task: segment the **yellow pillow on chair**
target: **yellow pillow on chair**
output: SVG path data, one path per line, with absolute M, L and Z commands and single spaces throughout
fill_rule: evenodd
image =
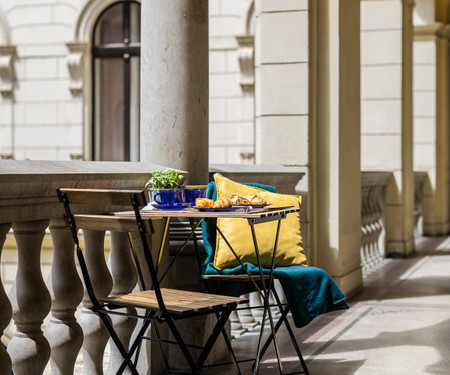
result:
M 300 223 L 300 212 L 288 214 L 281 224 L 275 262 L 275 267 L 295 265 L 308 265 L 304 251 Z M 217 192 L 217 198 L 226 197 L 233 194 L 241 196 L 256 194 L 274 207 L 293 206 L 300 209 L 301 197 L 295 195 L 277 194 L 253 187 L 247 186 L 233 181 L 216 172 L 214 176 Z M 246 219 L 237 219 L 219 218 L 216 223 L 243 263 L 247 262 L 257 265 L 251 230 Z M 263 267 L 270 268 L 277 225 L 277 221 L 254 225 L 261 260 Z M 218 233 L 216 239 L 216 247 L 214 265 L 217 269 L 232 268 L 240 265 L 224 240 Z

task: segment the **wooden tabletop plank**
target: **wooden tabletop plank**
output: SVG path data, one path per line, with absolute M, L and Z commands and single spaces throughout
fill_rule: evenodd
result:
M 182 210 L 156 210 L 141 211 L 141 216 L 145 218 L 181 217 L 192 218 L 236 218 L 255 219 L 268 217 L 283 214 L 287 214 L 300 211 L 300 208 L 288 207 L 266 207 L 268 208 L 257 209 L 246 211 L 242 210 L 232 211 L 216 211 L 212 212 L 208 211 L 199 211 L 193 208 L 189 208 Z M 126 211 L 124 212 L 117 212 L 113 215 L 122 216 L 134 216 L 134 212 L 130 211 Z

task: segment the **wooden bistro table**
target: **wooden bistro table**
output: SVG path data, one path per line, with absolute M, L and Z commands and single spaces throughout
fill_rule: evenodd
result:
M 142 218 L 148 218 L 161 219 L 165 220 L 164 231 L 157 259 L 160 260 L 164 245 L 167 236 L 169 224 L 171 218 L 188 218 L 191 225 L 191 232 L 182 246 L 167 268 L 167 271 L 191 238 L 194 240 L 194 246 L 197 252 L 197 259 L 201 259 L 195 237 L 195 231 L 202 221 L 204 220 L 214 223 L 216 229 L 219 234 L 224 240 L 241 266 L 247 277 L 261 296 L 263 300 L 263 317 L 254 365 L 252 373 L 257 374 L 261 355 L 261 343 L 264 331 L 264 323 L 268 315 L 271 331 L 271 338 L 273 342 L 280 372 L 283 373 L 278 346 L 276 340 L 276 332 L 270 306 L 269 297 L 273 282 L 273 272 L 280 229 L 281 224 L 281 220 L 285 219 L 288 214 L 301 211 L 299 208 L 289 207 L 267 207 L 255 209 L 250 209 L 247 207 L 233 211 L 217 209 L 216 211 L 190 207 L 180 210 L 174 210 L 146 209 L 148 206 L 141 210 L 140 214 Z M 251 229 L 252 236 L 259 274 L 256 278 L 250 274 L 235 251 L 217 225 L 215 219 L 220 218 L 235 218 L 246 219 Z M 274 245 L 270 270 L 269 275 L 264 275 L 261 259 L 254 226 L 258 224 L 273 221 L 278 221 L 276 230 L 274 234 Z M 128 212 L 119 212 L 114 215 L 123 216 L 134 216 L 134 213 Z M 268 277 L 268 282 L 261 282 L 261 288 L 256 282 L 260 280 L 267 280 Z M 161 278 L 165 277 L 165 272 Z

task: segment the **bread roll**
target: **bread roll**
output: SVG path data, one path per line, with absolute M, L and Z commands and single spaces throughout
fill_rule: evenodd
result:
M 214 201 L 210 199 L 206 198 L 196 198 L 195 203 L 195 205 L 196 207 L 207 208 L 213 207 L 214 203 Z
M 226 197 L 222 197 L 224 198 L 220 198 L 215 201 L 213 207 L 216 208 L 224 208 L 231 207 L 232 205 L 231 201 Z
M 266 202 L 265 200 L 261 198 L 256 195 L 249 195 L 245 197 L 250 203 L 250 204 L 257 205 L 261 205 L 266 204 Z
M 228 196 L 228 198 L 231 202 L 232 205 L 249 205 L 250 203 L 250 201 L 249 200 L 245 198 L 234 194 L 235 195 L 232 195 Z

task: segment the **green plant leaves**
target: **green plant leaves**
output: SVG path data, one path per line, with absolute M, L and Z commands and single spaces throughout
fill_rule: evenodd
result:
M 145 185 L 145 187 L 153 189 L 170 188 L 179 188 L 179 183 L 183 177 L 180 172 L 172 169 L 168 169 L 164 171 L 153 172 L 151 178 Z

